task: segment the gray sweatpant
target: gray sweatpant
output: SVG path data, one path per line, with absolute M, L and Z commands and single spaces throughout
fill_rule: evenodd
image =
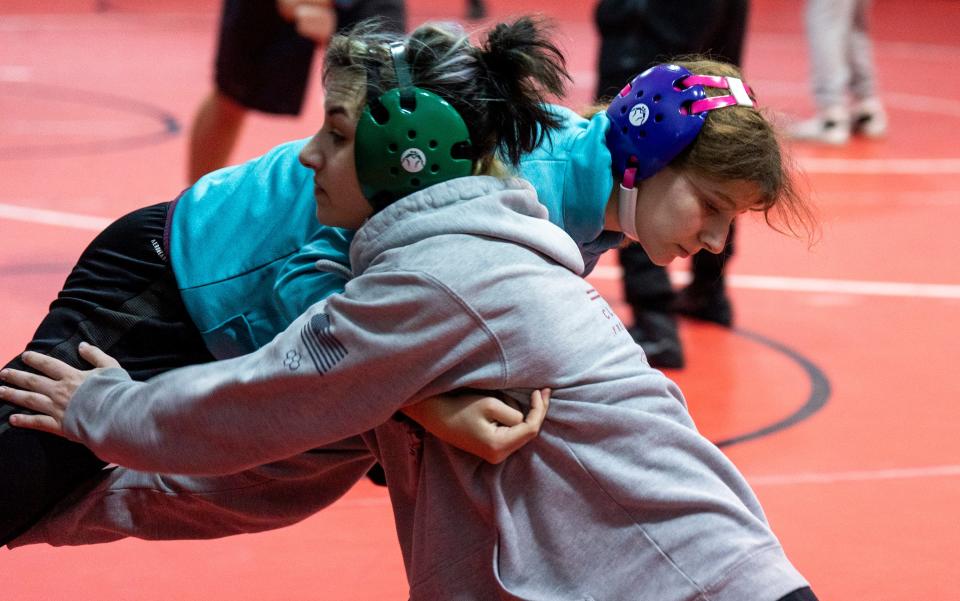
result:
M 875 82 L 872 46 L 868 31 L 868 16 L 871 0 L 807 0 L 806 11 L 806 26 L 810 52 L 813 93 L 817 107 L 821 112 L 831 107 L 847 105 L 845 96 L 848 90 L 856 101 L 875 96 Z

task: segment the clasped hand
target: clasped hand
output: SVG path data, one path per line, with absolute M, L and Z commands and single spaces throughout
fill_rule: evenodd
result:
M 0 370 L 0 380 L 20 388 L 0 387 L 0 400 L 32 410 L 37 414 L 15 414 L 10 417 L 10 422 L 13 426 L 43 431 L 64 437 L 63 420 L 73 395 L 94 370 L 79 370 L 57 359 L 36 352 L 28 351 L 22 355 L 23 362 L 37 370 L 39 374 L 8 368 Z M 96 368 L 120 367 L 118 362 L 98 348 L 86 343 L 79 343 L 79 356 Z

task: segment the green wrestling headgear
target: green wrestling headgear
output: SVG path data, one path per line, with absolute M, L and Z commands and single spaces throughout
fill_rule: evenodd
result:
M 471 142 L 466 124 L 451 104 L 436 94 L 412 85 L 410 71 L 405 59 L 406 45 L 400 42 L 389 45 L 398 86 L 381 94 L 377 92 L 379 73 L 378 68 L 368 69 L 367 102 L 358 121 L 355 140 L 355 160 L 357 174 L 363 194 L 377 212 L 400 198 L 432 185 L 472 174 Z

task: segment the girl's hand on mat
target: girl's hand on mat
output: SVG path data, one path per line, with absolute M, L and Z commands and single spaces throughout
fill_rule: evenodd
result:
M 41 373 L 37 374 L 8 368 L 0 371 L 0 380 L 21 388 L 0 387 L 0 400 L 32 410 L 37 414 L 14 414 L 9 419 L 13 426 L 38 430 L 63 436 L 63 419 L 73 394 L 94 370 L 81 371 L 57 359 L 35 352 L 27 351 L 22 356 L 23 362 Z M 98 348 L 81 342 L 78 355 L 96 368 L 120 367 L 118 362 Z
M 547 388 L 532 392 L 529 412 L 525 415 L 517 408 L 495 397 L 478 394 L 441 395 L 427 399 L 404 409 L 404 413 L 419 423 L 428 431 L 445 442 L 494 464 L 499 463 L 537 436 L 547 413 L 551 391 Z

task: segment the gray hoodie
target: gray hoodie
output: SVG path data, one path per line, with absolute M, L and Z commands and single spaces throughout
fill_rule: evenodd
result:
M 649 365 L 605 300 L 578 275 L 584 266 L 576 244 L 548 220 L 531 187 L 522 181 L 473 176 L 440 184 L 399 201 L 366 222 L 350 246 L 354 276 L 343 293 L 318 302 L 266 347 L 238 359 L 173 371 L 145 383 L 131 382 L 122 370 L 100 370 L 77 391 L 64 422 L 69 437 L 88 445 L 103 459 L 143 470 L 204 474 L 233 474 L 272 462 L 282 468 L 289 457 L 339 441 L 352 441 L 342 458 L 354 471 L 365 469 L 363 445 L 384 464 L 413 600 L 651 600 L 773 601 L 807 584 L 785 557 L 747 483 L 720 451 L 696 431 L 677 386 Z M 550 411 L 539 437 L 501 464 L 492 465 L 437 440 L 411 421 L 392 417 L 399 408 L 435 394 L 461 388 L 503 390 L 523 405 L 534 388 L 553 387 Z M 136 534 L 136 501 L 124 508 L 86 514 Z M 318 497 L 340 494 L 320 487 Z M 256 514 L 256 497 L 244 510 Z M 322 502 L 303 500 L 314 509 Z

